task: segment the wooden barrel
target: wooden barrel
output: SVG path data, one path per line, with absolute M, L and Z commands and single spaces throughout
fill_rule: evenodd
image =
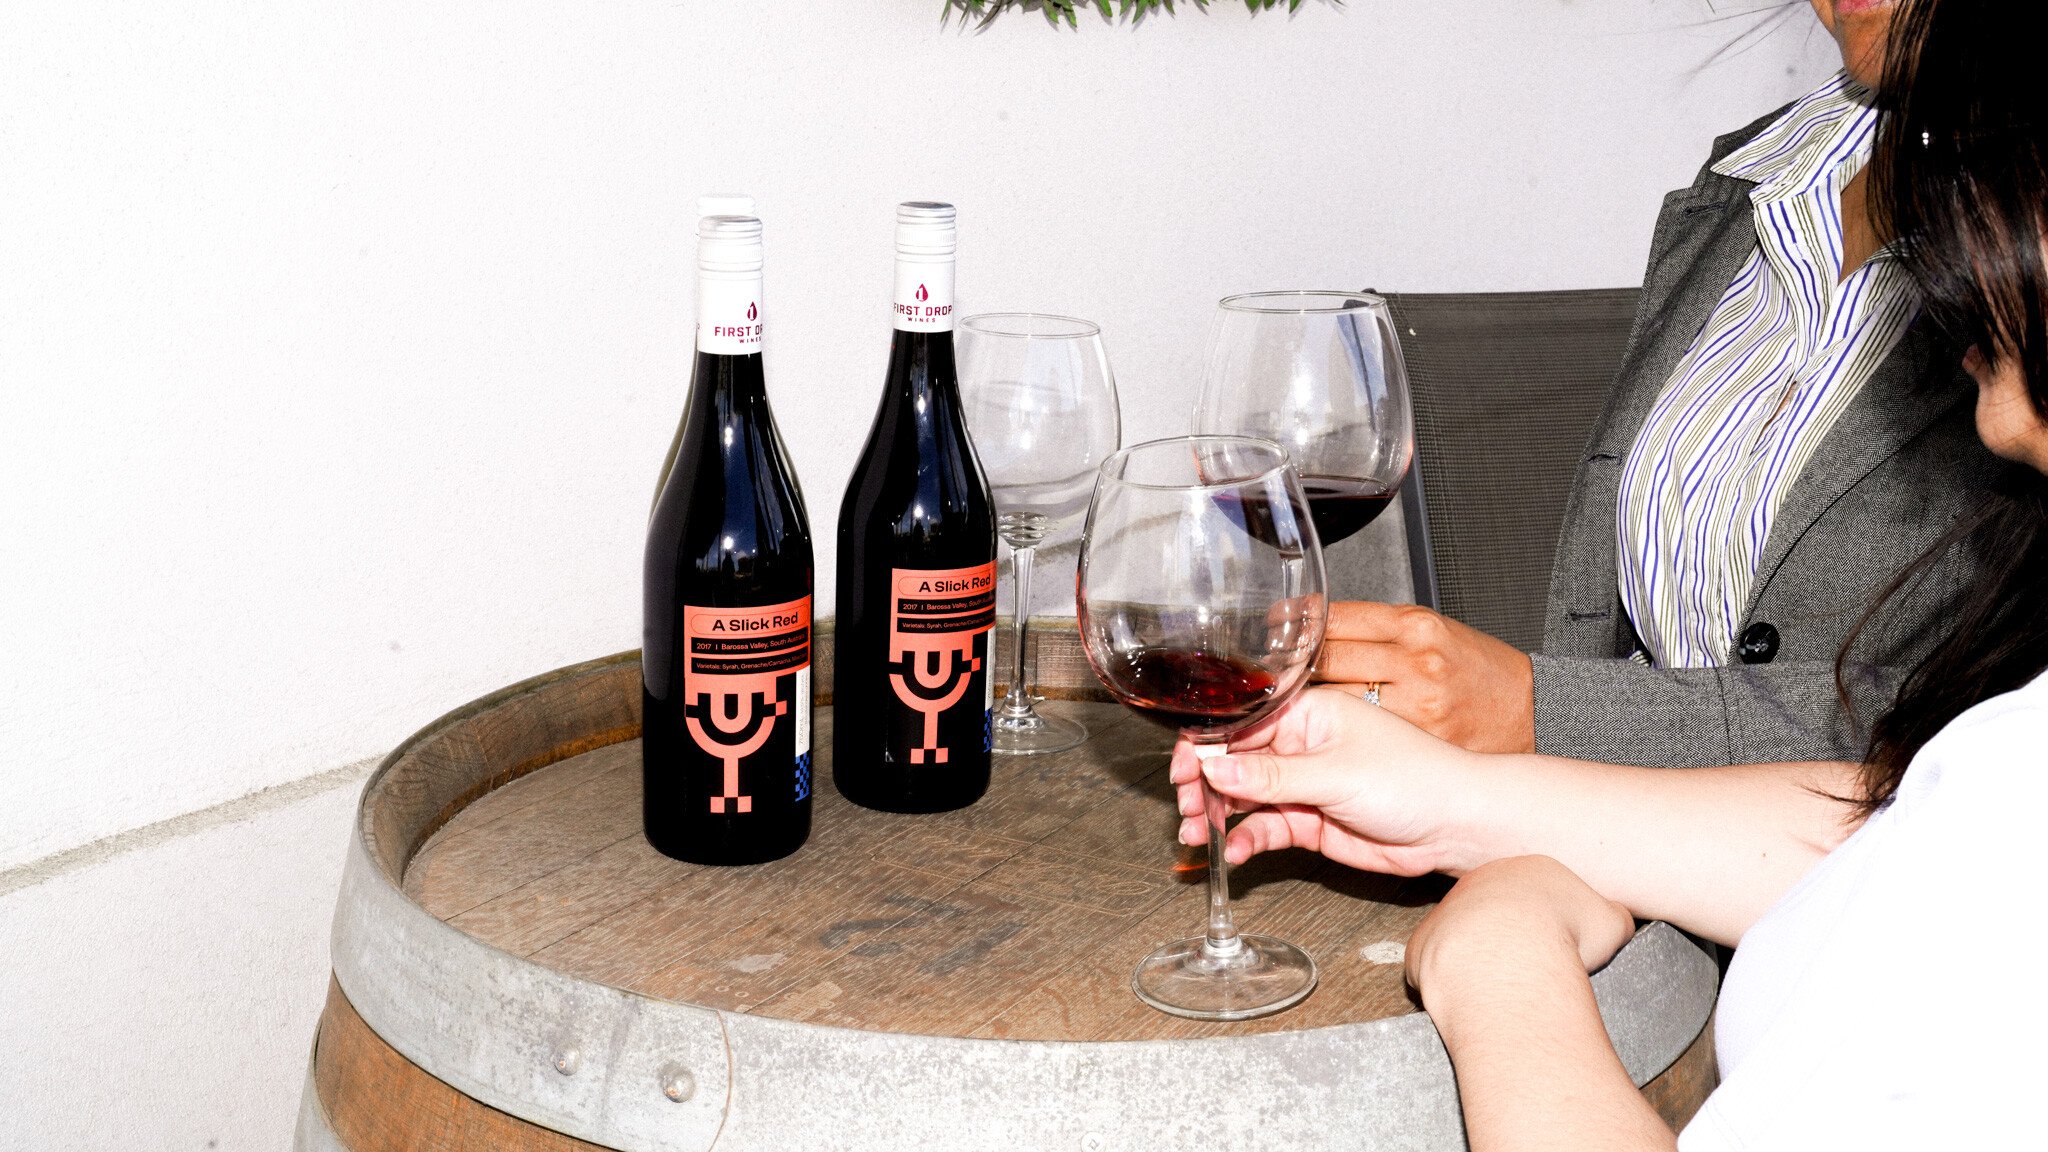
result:
M 1107 703 L 1062 702 L 1093 734 L 1081 749 L 1051 757 L 998 758 L 989 796 L 964 812 L 914 817 L 867 812 L 839 798 L 821 761 L 813 839 L 793 858 L 747 869 L 701 869 L 659 857 L 640 837 L 638 657 L 630 653 L 561 670 L 503 690 L 442 718 L 400 746 L 365 786 L 332 932 L 334 981 L 315 1045 L 296 1143 L 301 1152 L 487 1149 L 1176 1149 L 1212 1143 L 1235 1147 L 1445 1149 L 1464 1147 L 1453 1077 L 1439 1039 L 1402 984 L 1398 947 L 1443 885 L 1362 875 L 1299 852 L 1270 854 L 1239 870 L 1234 887 L 1246 926 L 1297 941 L 1318 959 L 1322 984 L 1303 1005 L 1260 1021 L 1206 1025 L 1146 1009 L 1128 990 L 1133 965 L 1157 943 L 1198 931 L 1203 907 L 1198 860 L 1175 844 L 1165 735 Z M 1666 925 L 1649 924 L 1594 981 L 1623 1063 L 1673 1121 L 1687 1117 L 1713 1083 L 1705 1033 L 1717 972 L 1702 948 Z M 822 762 L 830 746 L 830 710 L 819 709 L 813 744 Z

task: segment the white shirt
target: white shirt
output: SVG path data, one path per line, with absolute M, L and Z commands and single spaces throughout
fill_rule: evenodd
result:
M 1757 184 L 1750 197 L 1759 242 L 1655 402 L 1625 462 L 1618 500 L 1618 590 L 1649 660 L 1662 668 L 1724 665 L 1732 652 L 1776 511 L 1819 445 L 1898 341 L 1916 310 L 1916 293 L 1892 255 L 1883 251 L 1842 280 L 1841 191 L 1868 162 L 1878 118 L 1868 91 L 1839 73 L 1749 142 L 1715 164 L 1714 171 Z
M 2038 1097 L 2048 1076 L 2048 875 L 2040 830 L 2048 817 L 2048 675 L 2020 690 L 1987 700 L 1951 722 L 1916 756 L 1892 802 L 1816 866 L 1749 930 L 1736 953 L 1720 997 L 1715 1037 L 1723 1081 L 1679 1139 L 1682 1152 L 1749 1150 L 2017 1148 L 2048 1146 Z

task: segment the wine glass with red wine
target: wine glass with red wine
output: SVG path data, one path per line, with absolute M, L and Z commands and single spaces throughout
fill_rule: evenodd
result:
M 1180 731 L 1204 759 L 1223 753 L 1229 738 L 1283 706 L 1303 687 L 1323 639 L 1327 611 L 1323 562 L 1297 474 L 1281 447 L 1249 436 L 1195 436 L 1145 443 L 1112 455 L 1099 470 L 1081 545 L 1077 585 L 1078 624 L 1088 662 L 1116 698 L 1148 719 Z M 1315 964 L 1301 949 L 1272 937 L 1239 933 L 1232 917 L 1222 845 L 1226 804 L 1201 785 L 1210 836 L 1208 923 L 1204 934 L 1165 945 L 1141 962 L 1132 979 L 1139 998 L 1169 1013 L 1204 1020 L 1239 1020 L 1278 1011 L 1306 997 L 1317 982 Z
M 1413 437 L 1408 382 L 1386 299 L 1370 293 L 1286 291 L 1231 296 L 1220 302 L 1193 431 L 1197 433 L 1240 434 L 1272 440 L 1285 448 L 1299 472 L 1320 543 L 1326 548 L 1361 531 L 1393 501 L 1412 461 Z

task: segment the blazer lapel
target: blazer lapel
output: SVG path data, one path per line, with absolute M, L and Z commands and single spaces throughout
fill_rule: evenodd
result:
M 1757 236 L 1749 199 L 1753 184 L 1709 172 L 1709 182 L 1672 201 L 1657 239 L 1658 252 L 1650 273 L 1654 281 L 1665 268 L 1685 270 L 1676 284 L 1656 285 L 1663 293 L 1647 293 L 1641 313 L 1645 324 L 1633 343 L 1634 351 L 1618 376 L 1618 387 L 1593 452 L 1623 458 L 1632 447 L 1655 400 L 1720 303 L 1735 276 L 1757 248 Z
M 1775 512 L 1744 615 L 1753 613 L 1761 595 L 1800 539 L 1834 502 L 1916 437 L 1964 395 L 1957 350 L 1923 320 L 1915 320 L 1824 439 Z M 1954 383 L 1945 387 L 1928 383 L 1939 376 L 1938 360 L 1956 360 Z
M 1544 650 L 1555 655 L 1613 656 L 1627 653 L 1631 631 L 1619 598 L 1616 516 L 1622 466 L 1654 402 L 1758 243 L 1748 197 L 1754 185 L 1707 171 L 1698 186 L 1668 198 L 1655 235 L 1634 333 L 1573 488 L 1553 567 Z

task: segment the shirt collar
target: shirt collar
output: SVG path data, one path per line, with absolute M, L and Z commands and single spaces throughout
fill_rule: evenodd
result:
M 1832 181 L 1836 190 L 1869 160 L 1877 121 L 1872 92 L 1849 77 L 1844 70 L 1798 102 L 1758 135 L 1712 166 L 1717 173 L 1760 185 L 1759 192 L 1765 199 L 1812 191 Z

